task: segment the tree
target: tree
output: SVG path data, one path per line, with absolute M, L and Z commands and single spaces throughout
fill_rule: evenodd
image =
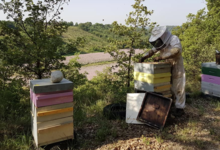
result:
M 69 26 L 73 26 L 74 25 L 72 21 L 68 23 Z
M 89 31 L 91 26 L 92 26 L 92 23 L 91 22 L 87 22 L 85 23 L 80 23 L 79 26 L 82 30 Z
M 63 5 L 69 1 L 65 0 L 59 0 L 39 1 L 35 4 L 33 1 L 27 0 L 15 0 L 7 1 L 3 0 L 0 6 L 5 14 L 6 14 L 8 19 L 13 19 L 15 28 L 8 28 L 6 22 L 1 22 L 0 25 L 1 30 L 0 35 L 4 37 L 0 40 L 7 46 L 0 50 L 0 55 L 3 61 L 9 65 L 13 65 L 19 68 L 19 73 L 25 76 L 29 77 L 32 75 L 39 79 L 49 74 L 51 70 L 60 69 L 64 65 L 62 62 L 65 58 L 61 56 L 58 50 L 64 47 L 65 43 L 62 38 L 61 34 L 67 31 L 68 25 L 61 21 L 60 14 L 63 9 Z M 72 44 L 75 45 L 74 41 Z M 65 49 L 62 50 L 65 51 Z
M 212 42 L 212 45 L 215 45 L 214 48 L 220 50 L 220 42 L 219 44 L 220 38 L 220 1 L 214 0 L 206 0 L 207 2 L 207 6 L 208 10 L 207 14 L 206 21 L 207 26 L 206 31 L 208 33 L 210 41 L 211 44 Z
M 154 23 L 150 23 L 148 16 L 152 14 L 153 12 L 154 11 L 149 11 L 147 7 L 140 3 L 144 1 L 145 0 L 135 0 L 135 4 L 133 5 L 132 6 L 134 10 L 135 11 L 130 12 L 128 17 L 125 21 L 126 25 L 118 24 L 117 21 L 113 22 L 111 32 L 120 37 L 120 40 L 116 40 L 112 39 L 110 40 L 112 45 L 111 47 L 106 47 L 108 53 L 117 60 L 117 64 L 116 67 L 120 67 L 121 68 L 116 74 L 121 77 L 122 84 L 126 82 L 127 88 L 127 93 L 130 86 L 130 81 L 132 81 L 133 77 L 133 67 L 131 63 L 132 59 L 132 56 L 136 57 L 134 48 L 137 47 L 141 49 L 146 49 L 149 45 L 148 40 L 147 38 L 143 38 L 148 32 L 149 31 L 145 28 L 149 26 L 151 27 L 156 24 Z M 126 47 L 130 48 L 127 54 L 125 51 L 120 51 L 119 48 L 123 46 Z
M 195 89 L 195 85 L 198 85 L 199 89 L 200 88 L 200 84 L 198 81 L 198 77 L 201 73 L 201 64 L 205 62 L 210 62 L 215 61 L 215 49 L 220 49 L 220 43 L 219 45 L 220 35 L 220 12 L 220 3 L 219 1 L 207 0 L 207 4 L 208 12 L 205 11 L 205 9 L 202 9 L 197 12 L 197 14 L 189 14 L 187 17 L 188 22 L 184 23 L 183 23 L 181 27 L 180 26 L 175 28 L 172 33 L 176 35 L 180 38 L 183 49 L 184 66 L 186 71 L 187 79 L 189 81 L 193 83 Z M 199 84 L 194 84 L 198 82 Z
M 73 82 L 74 84 L 74 88 L 76 88 L 81 85 L 85 84 L 86 80 L 87 82 L 88 80 L 86 76 L 87 75 L 86 71 L 85 73 L 80 73 L 80 70 L 82 66 L 77 60 L 79 59 L 79 53 L 74 55 L 76 56 L 69 61 L 68 65 L 63 68 L 62 67 L 62 71 L 63 73 L 65 78 Z

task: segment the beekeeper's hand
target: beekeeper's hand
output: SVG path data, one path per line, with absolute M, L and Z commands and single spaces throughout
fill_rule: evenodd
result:
M 154 62 L 159 62 L 157 61 L 161 60 L 163 59 L 161 57 L 157 57 L 153 58 Z
M 150 58 L 147 56 L 145 56 L 140 59 L 139 60 L 140 63 L 144 62 L 145 59 Z
M 149 58 L 154 55 L 157 51 L 154 47 L 153 49 L 152 49 L 148 52 L 144 55 L 146 56 L 144 56 L 139 60 L 140 64 L 142 61 L 143 63 L 145 59 Z

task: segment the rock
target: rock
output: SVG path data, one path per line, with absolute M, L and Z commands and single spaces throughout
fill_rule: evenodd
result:
M 60 71 L 53 71 L 51 74 L 51 82 L 54 83 L 59 83 L 63 78 L 63 73 Z

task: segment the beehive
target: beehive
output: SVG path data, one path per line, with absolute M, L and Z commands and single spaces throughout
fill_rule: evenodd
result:
M 65 79 L 64 79 L 59 83 L 51 83 L 49 79 L 43 79 L 39 80 L 30 80 L 30 94 L 31 112 L 32 128 L 32 132 L 36 146 L 38 147 L 44 145 L 50 144 L 61 141 L 74 138 L 73 114 L 73 94 L 72 90 L 73 88 L 73 83 Z
M 204 94 L 212 95 L 218 97 L 220 97 L 220 65 L 218 65 L 214 62 L 209 62 L 205 63 L 202 63 L 202 68 L 201 85 L 201 89 Z
M 171 90 L 171 64 L 164 62 L 149 62 L 147 63 L 134 63 L 134 80 L 135 90 L 142 90 L 150 92 L 156 92 L 161 93 L 166 97 L 172 97 Z

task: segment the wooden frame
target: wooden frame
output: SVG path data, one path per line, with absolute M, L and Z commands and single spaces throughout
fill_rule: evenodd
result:
M 158 129 L 163 129 L 164 126 L 166 122 L 172 102 L 172 99 L 166 98 L 160 95 L 155 94 L 150 92 L 147 92 L 142 103 L 140 110 L 137 117 L 137 120 L 142 122 L 145 123 L 145 124 Z

